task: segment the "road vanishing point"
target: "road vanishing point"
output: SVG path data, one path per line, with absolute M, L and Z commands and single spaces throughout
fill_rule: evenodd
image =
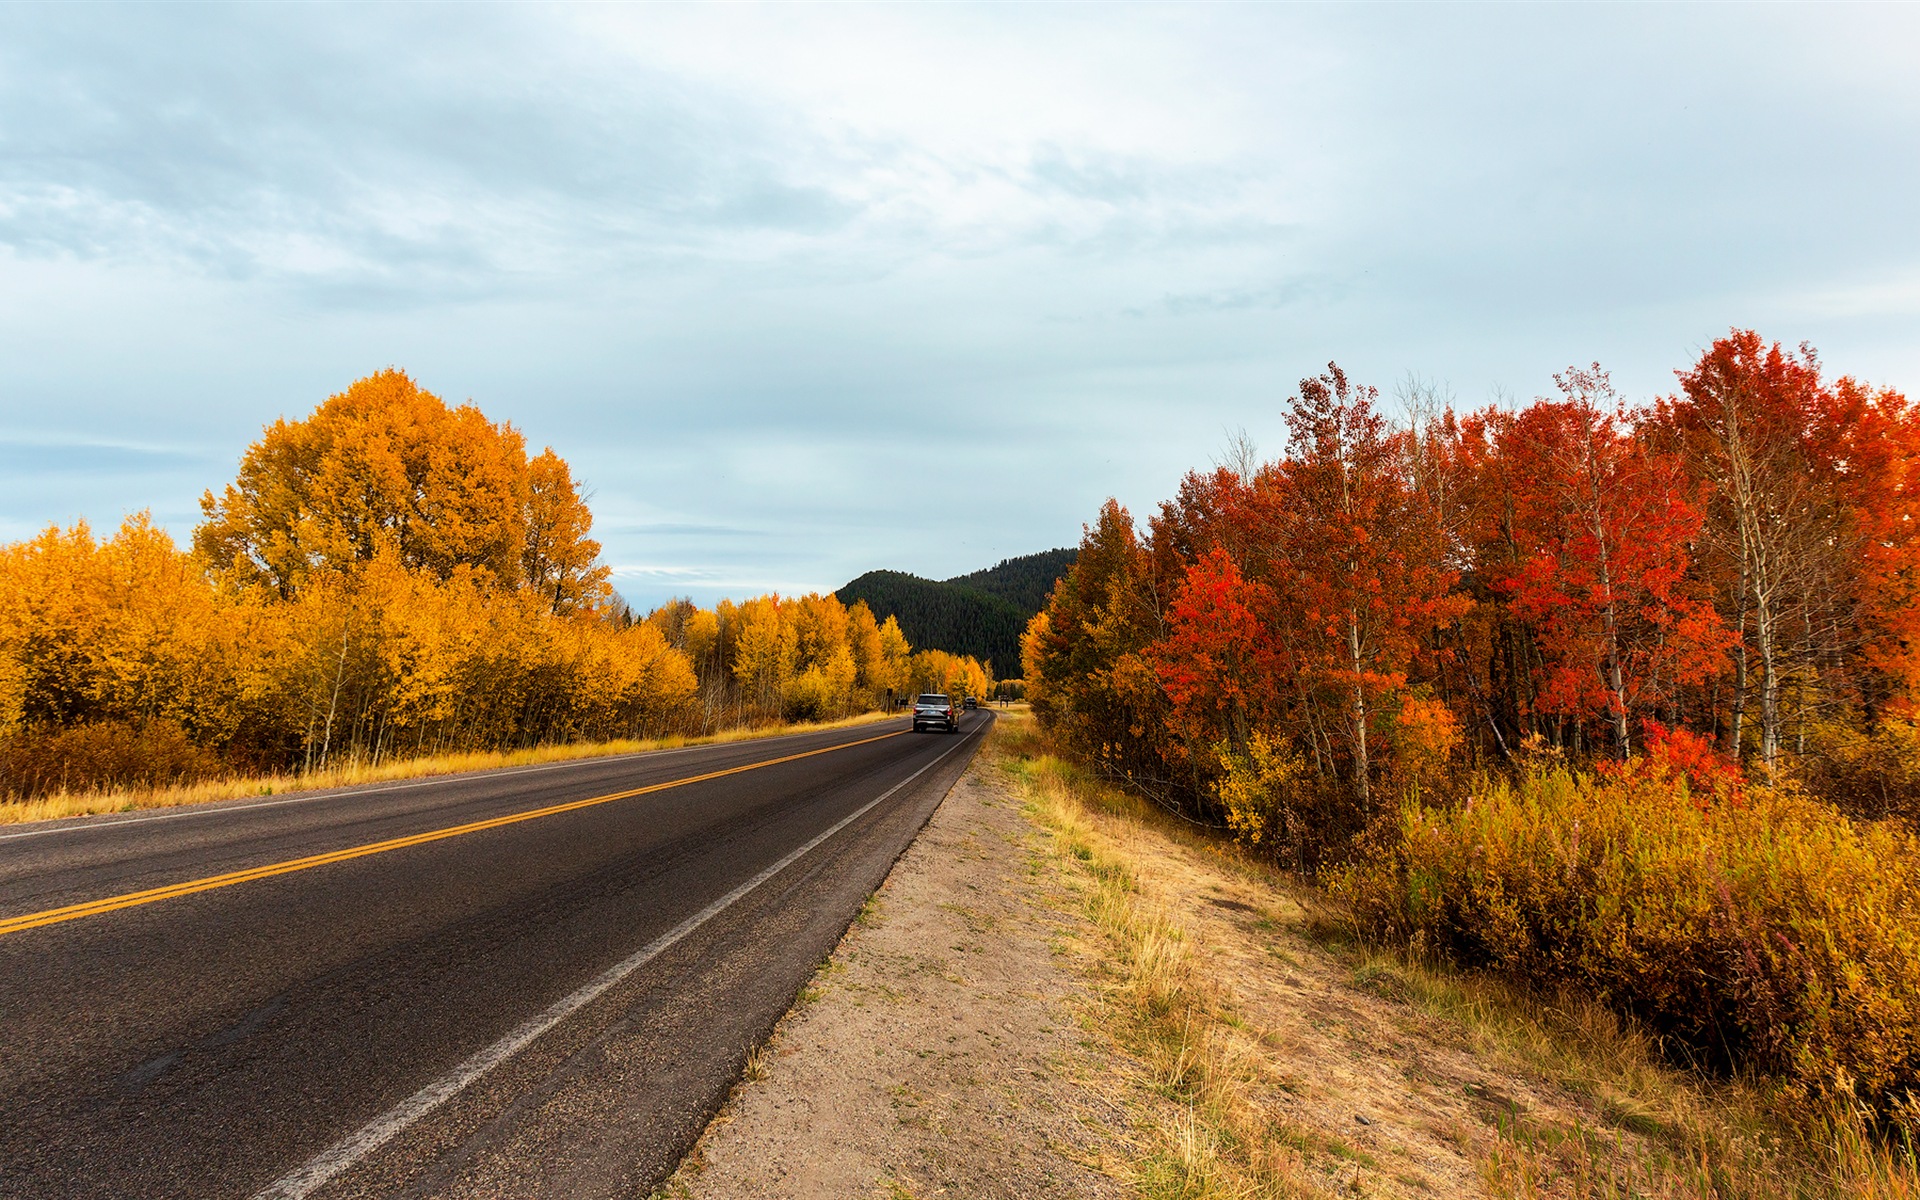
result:
M 981 711 L 956 736 L 916 735 L 894 722 L 741 742 L 0 829 L 0 1198 L 562 1197 L 645 1196 L 674 1170 L 745 1064 L 963 771 L 993 717 Z

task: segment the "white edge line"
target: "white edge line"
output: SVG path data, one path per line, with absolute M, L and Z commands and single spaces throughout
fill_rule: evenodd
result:
M 157 821 L 219 815 L 287 805 L 349 799 L 443 784 L 466 777 L 485 775 L 515 776 L 630 758 L 664 756 L 714 749 L 724 746 L 757 744 L 834 732 L 830 730 L 797 733 L 617 754 L 589 756 L 560 762 L 513 767 L 481 768 L 381 786 L 345 790 L 323 789 L 310 794 L 241 804 L 213 800 L 176 810 L 134 817 L 111 814 L 86 814 L 105 820 L 88 820 L 84 817 L 51 819 L 57 823 L 40 829 L 0 834 L 0 842 L 55 834 L 119 828 Z
M 299 1168 L 254 1195 L 254 1200 L 301 1200 L 509 1058 L 814 849 L 920 777 L 972 740 L 971 735 L 851 814 L 567 996 L 522 1023 L 502 1039 L 470 1056 L 448 1073 L 326 1149 Z

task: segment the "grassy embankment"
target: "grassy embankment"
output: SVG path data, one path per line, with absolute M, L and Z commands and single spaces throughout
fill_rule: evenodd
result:
M 0 824 L 5 824 L 310 791 L 501 768 L 747 740 L 858 725 L 887 719 L 892 714 L 873 712 L 833 721 L 786 723 L 736 728 L 707 735 L 549 745 L 509 751 L 473 752 L 388 760 L 377 764 L 351 762 L 309 772 L 237 777 L 175 786 L 58 793 L 28 800 L 0 799 Z
M 1090 778 L 1050 753 L 1028 721 L 1015 719 L 995 729 L 1003 760 L 1053 839 L 1059 870 L 1079 876 L 1087 914 L 1107 943 L 1093 1019 L 1145 1065 L 1149 1091 L 1172 1103 L 1175 1120 L 1136 1120 L 1143 1142 L 1129 1158 L 1131 1179 L 1144 1197 L 1193 1198 L 1354 1194 L 1423 1195 L 1467 1186 L 1498 1198 L 1571 1197 L 1797 1200 L 1920 1196 L 1913 1157 L 1876 1142 L 1845 1111 L 1784 1113 L 1777 1086 L 1765 1080 L 1709 1078 L 1666 1065 L 1653 1038 L 1588 998 L 1565 992 L 1549 996 L 1368 943 L 1352 914 L 1309 887 Z M 1203 879 L 1223 880 L 1256 914 L 1234 926 L 1223 922 L 1192 892 Z M 1360 1105 L 1389 1112 L 1369 1150 L 1358 1144 Z M 1265 977 L 1285 975 L 1295 990 L 1277 1007 Z M 1463 1166 L 1450 1188 L 1433 1171 L 1450 1155 Z

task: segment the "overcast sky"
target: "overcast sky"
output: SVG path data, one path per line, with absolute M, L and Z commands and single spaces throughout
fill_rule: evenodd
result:
M 1108 494 L 1144 513 L 1244 427 L 1265 452 L 1281 447 L 1286 397 L 1330 359 L 1388 393 L 1411 374 L 1468 406 L 1550 391 L 1552 371 L 1599 359 L 1629 397 L 1650 398 L 1730 325 L 1817 346 L 1831 369 L 1914 392 L 1920 379 L 1920 7 L 1616 5 L 580 7 L 448 6 L 0 7 L 0 540 L 84 517 L 103 529 L 143 507 L 185 541 L 201 490 L 223 484 L 266 422 L 305 413 L 361 375 L 394 364 L 451 402 L 469 400 L 567 458 L 587 484 L 616 583 L 632 601 L 833 588 L 874 566 L 944 577 L 1076 540 Z

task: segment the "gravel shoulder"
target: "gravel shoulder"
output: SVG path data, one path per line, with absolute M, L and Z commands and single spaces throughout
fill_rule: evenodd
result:
M 992 753 L 983 752 L 949 795 L 772 1037 L 750 1060 L 745 1077 L 661 1195 L 718 1200 L 770 1197 L 1098 1197 L 1127 1195 L 1104 1157 L 1126 1137 L 1122 1110 L 1102 1098 L 1100 1081 L 1127 1073 L 1121 1054 L 1081 1023 L 1093 1000 L 1074 948 L 1094 936 L 1073 892 L 1046 866 L 1044 840 Z

